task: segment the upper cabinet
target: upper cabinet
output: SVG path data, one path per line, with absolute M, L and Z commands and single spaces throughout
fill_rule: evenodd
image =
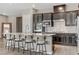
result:
M 42 19 L 42 14 L 33 14 L 33 32 L 42 32 L 42 23 L 43 17 Z
M 54 11 L 53 18 L 53 20 L 64 19 L 65 17 L 65 13 L 64 13 L 66 9 L 66 5 L 64 4 L 62 5 L 57 5 L 53 7 Z
M 53 20 L 65 19 L 65 13 L 63 12 L 59 12 L 61 13 L 54 13 L 53 16 Z
M 43 16 L 43 20 L 50 20 L 54 17 L 52 17 L 52 13 L 44 13 Z
M 46 27 L 46 25 L 49 26 L 53 26 L 53 16 L 52 15 L 54 14 L 50 13 L 43 13 L 43 23 Z
M 35 23 L 39 23 L 42 22 L 42 14 L 34 14 L 33 16 L 33 20 Z
M 57 20 L 64 19 L 65 21 L 65 26 L 76 26 L 77 24 L 77 19 L 78 11 L 65 11 L 67 12 L 63 12 L 55 13 L 53 15 L 53 20 Z
M 76 26 L 77 24 L 77 12 L 75 11 L 71 11 L 73 12 L 66 12 L 65 15 L 65 25 L 68 26 Z
M 54 13 L 63 12 L 65 12 L 66 8 L 66 5 L 64 4 L 62 5 L 57 5 L 53 7 L 54 11 Z

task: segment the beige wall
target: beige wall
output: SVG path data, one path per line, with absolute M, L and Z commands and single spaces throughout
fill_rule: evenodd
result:
M 0 37 L 1 39 L 2 29 L 2 23 L 6 22 L 8 19 L 8 18 L 9 17 L 0 15 Z
M 8 22 L 12 23 L 12 32 L 16 32 L 16 17 L 14 16 L 8 16 Z

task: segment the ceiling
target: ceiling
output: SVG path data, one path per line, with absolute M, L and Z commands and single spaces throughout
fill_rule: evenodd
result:
M 27 11 L 28 13 L 28 10 L 32 9 L 33 7 L 37 9 L 53 9 L 53 6 L 56 5 L 60 5 L 62 3 L 34 3 L 36 4 L 32 3 L 0 3 L 0 14 L 7 15 L 16 15 L 21 14 Z
M 32 9 L 33 6 L 33 4 L 36 9 L 41 9 L 48 8 L 49 9 L 53 7 L 53 5 L 59 5 L 57 4 L 56 4 L 52 3 L 54 4 L 50 3 L 34 3 L 36 4 L 32 3 L 0 3 L 0 14 L 7 15 L 17 15 L 15 14 L 19 15 L 17 14 L 22 14 L 22 13 L 27 11 L 31 9 Z

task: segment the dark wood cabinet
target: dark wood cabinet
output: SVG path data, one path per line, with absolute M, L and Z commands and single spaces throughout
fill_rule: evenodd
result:
M 16 17 L 16 32 L 22 32 L 22 17 Z
M 65 19 L 65 13 L 63 12 L 59 13 L 54 13 L 53 16 L 53 20 Z
M 50 26 L 53 26 L 53 13 L 43 13 L 43 24 L 46 24 Z
M 57 34 L 54 38 L 53 36 L 54 41 L 54 45 L 55 44 L 68 45 L 77 46 L 77 38 L 76 34 Z
M 33 20 L 35 23 L 39 23 L 42 22 L 43 18 L 42 20 L 42 14 L 33 14 Z
M 65 12 L 66 8 L 66 5 L 64 4 L 62 5 L 57 5 L 53 7 L 55 13 L 58 12 Z
M 77 12 L 75 11 L 71 12 L 66 12 L 65 15 L 65 25 L 68 26 L 76 26 L 77 24 Z
M 43 19 L 42 14 L 33 14 L 33 32 L 42 32 L 42 23 Z
M 53 18 L 52 13 L 43 13 L 43 20 L 52 20 Z

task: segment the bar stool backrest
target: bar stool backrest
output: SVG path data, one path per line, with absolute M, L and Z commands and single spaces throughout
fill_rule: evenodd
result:
M 20 35 L 21 35 L 20 39 L 24 39 L 25 41 L 25 35 L 21 33 Z
M 33 40 L 32 35 L 26 35 L 26 41 L 32 42 L 31 41 Z
M 34 38 L 35 39 L 37 43 L 45 43 L 46 39 L 45 36 L 35 35 Z
M 11 39 L 11 34 L 6 34 L 6 39 Z
M 13 35 L 15 35 L 15 40 L 21 40 L 21 34 L 17 33 Z

